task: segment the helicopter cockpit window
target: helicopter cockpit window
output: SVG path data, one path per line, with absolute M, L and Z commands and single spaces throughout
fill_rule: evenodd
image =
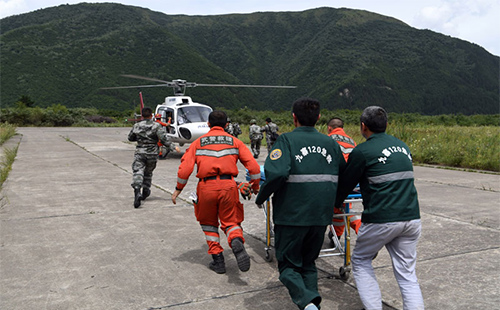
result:
M 211 111 L 211 109 L 207 107 L 197 106 L 189 106 L 191 107 L 187 107 L 179 108 L 178 113 L 178 117 L 177 117 L 179 125 L 187 123 L 200 122 L 206 122 L 208 121 L 208 117 Z

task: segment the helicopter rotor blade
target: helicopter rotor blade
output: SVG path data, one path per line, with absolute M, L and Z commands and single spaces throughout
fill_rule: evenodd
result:
M 172 87 L 171 83 L 167 84 L 163 84 L 151 85 L 146 85 L 128 86 L 110 87 L 105 87 L 99 89 L 122 89 L 139 88 L 157 87 Z
M 297 86 L 283 86 L 263 85 L 242 85 L 222 84 L 195 84 L 195 86 L 217 87 L 238 87 L 257 88 L 289 88 L 287 89 L 293 88 L 297 88 Z
M 172 82 L 157 79 L 153 78 L 146 77 L 142 76 L 129 74 L 121 75 L 121 76 L 131 78 L 146 80 L 151 81 L 163 83 L 170 83 Z

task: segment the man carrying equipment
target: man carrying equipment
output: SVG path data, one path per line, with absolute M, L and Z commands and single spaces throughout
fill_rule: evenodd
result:
M 362 135 L 367 139 L 364 143 L 359 144 L 351 153 L 344 172 L 340 178 L 339 189 L 335 205 L 340 206 L 352 189 L 359 183 L 363 200 L 362 224 L 360 228 L 352 257 L 353 274 L 362 303 L 366 309 L 382 309 L 382 302 L 381 293 L 374 272 L 371 259 L 384 247 L 388 250 L 392 260 L 393 271 L 399 285 L 403 301 L 403 309 L 424 310 L 423 299 L 415 271 L 416 261 L 416 248 L 421 232 L 421 223 L 418 199 L 414 181 L 412 158 L 409 148 L 405 143 L 398 139 L 385 133 L 387 125 L 387 113 L 383 108 L 376 106 L 370 106 L 365 109 L 360 118 Z
M 253 119 L 250 122 L 251 124 L 249 128 L 249 136 L 251 143 L 251 148 L 254 158 L 258 158 L 260 154 L 261 141 L 263 138 L 263 134 L 262 134 L 260 126 L 256 125 L 256 121 L 257 120 Z
M 243 196 L 247 192 L 245 183 L 241 183 L 239 189 L 234 179 L 238 174 L 237 160 L 238 160 L 249 170 L 251 187 L 253 193 L 259 192 L 260 173 L 260 167 L 255 160 L 247 146 L 240 140 L 223 131 L 228 122 L 226 113 L 222 111 L 214 111 L 210 113 L 208 123 L 210 131 L 193 142 L 183 156 L 178 171 L 177 185 L 172 197 L 172 202 L 176 204 L 176 199 L 184 188 L 196 164 L 197 168 L 196 177 L 200 179 L 197 188 L 198 201 L 195 205 L 195 215 L 202 228 L 209 248 L 207 253 L 212 255 L 213 260 L 208 267 L 218 273 L 225 273 L 226 271 L 222 247 L 219 241 L 219 225 L 226 235 L 228 243 L 231 247 L 241 271 L 248 271 L 250 267 L 250 258 L 244 247 L 244 240 L 241 224 L 244 218 L 243 204 L 240 203 L 238 191 L 241 191 Z
M 279 129 L 278 125 L 272 122 L 271 118 L 267 117 L 269 118 L 266 118 L 266 125 L 261 128 L 261 131 L 266 133 L 266 141 L 268 153 L 269 155 L 271 148 L 272 150 L 273 146 L 279 135 L 278 133 Z
M 134 161 L 132 165 L 133 173 L 133 180 L 131 185 L 134 189 L 134 207 L 137 208 L 141 205 L 141 200 L 145 200 L 150 194 L 152 181 L 153 172 L 156 167 L 159 149 L 158 144 L 160 142 L 167 147 L 172 148 L 174 147 L 169 141 L 161 125 L 152 119 L 152 109 L 148 107 L 144 107 L 141 112 L 144 119 L 134 125 L 128 135 L 128 140 L 132 142 L 137 140 L 137 144 L 134 156 Z
M 291 132 L 280 135 L 266 160 L 264 167 L 266 179 L 256 199 L 256 204 L 262 204 L 274 193 L 272 200 L 276 255 L 280 275 L 279 279 L 286 286 L 293 301 L 300 309 L 318 310 L 321 300 L 317 285 L 317 271 L 315 263 L 323 244 L 326 227 L 331 223 L 333 215 L 332 201 L 336 199 L 338 176 L 345 165 L 345 161 L 337 143 L 325 135 L 318 132 L 314 127 L 320 116 L 320 103 L 315 99 L 303 98 L 294 102 L 292 110 L 295 129 Z
M 356 145 L 355 141 L 349 136 L 345 132 L 343 128 L 345 123 L 339 118 L 334 117 L 328 122 L 327 126 L 328 134 L 332 139 L 338 143 L 342 152 L 346 162 L 347 162 L 349 155 L 352 151 Z M 333 218 L 333 224 L 336 235 L 339 240 L 344 231 L 344 219 L 340 218 Z M 350 218 L 350 227 L 355 230 L 357 235 L 359 228 L 361 225 L 361 217 L 357 215 L 351 215 Z M 343 205 L 342 208 L 334 208 L 334 214 L 341 214 L 345 213 Z

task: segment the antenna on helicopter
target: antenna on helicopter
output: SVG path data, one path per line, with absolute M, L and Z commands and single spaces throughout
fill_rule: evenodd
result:
M 119 89 L 134 88 L 157 87 L 172 87 L 174 90 L 174 96 L 184 96 L 186 87 L 195 87 L 199 86 L 208 87 L 236 87 L 259 88 L 295 88 L 298 86 L 284 86 L 262 85 L 245 85 L 223 84 L 199 84 L 192 82 L 188 82 L 185 80 L 178 79 L 170 81 L 166 81 L 158 79 L 140 76 L 136 75 L 127 74 L 122 76 L 124 77 L 133 78 L 151 81 L 161 83 L 161 84 L 142 85 L 130 86 L 108 87 L 100 88 L 103 89 Z

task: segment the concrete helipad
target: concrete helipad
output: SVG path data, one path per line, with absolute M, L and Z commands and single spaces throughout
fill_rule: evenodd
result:
M 251 202 L 245 201 L 245 232 L 252 265 L 248 273 L 239 272 L 231 251 L 226 251 L 227 273 L 220 276 L 208 269 L 209 258 L 202 231 L 194 218 L 193 209 L 187 198 L 196 185 L 196 179 L 192 176 L 177 205 L 171 204 L 170 195 L 175 186 L 177 168 L 182 154 L 170 154 L 167 159 L 159 162 L 153 178 L 154 186 L 152 194 L 138 210 L 133 208 L 133 191 L 130 185 L 134 145 L 125 141 L 129 128 L 18 128 L 18 135 L 2 147 L 7 148 L 19 145 L 17 156 L 8 179 L 3 186 L 0 210 L 0 309 L 199 309 L 208 310 L 231 309 L 296 309 L 278 278 L 275 262 L 265 262 L 264 240 L 265 232 L 264 213 Z M 500 302 L 500 176 L 496 175 L 422 167 L 415 167 L 416 182 L 421 206 L 423 233 L 418 249 L 417 271 L 427 309 L 498 309 Z M 319 285 L 323 299 L 322 309 L 358 310 L 362 308 L 352 276 L 346 283 L 338 278 L 338 270 L 342 263 L 341 257 L 319 259 L 320 276 Z M 386 309 L 402 309 L 400 293 L 393 275 L 388 253 L 384 249 L 374 262 Z M 267 152 L 264 148 L 258 162 L 263 163 Z M 244 180 L 244 169 L 241 165 L 239 180 Z

